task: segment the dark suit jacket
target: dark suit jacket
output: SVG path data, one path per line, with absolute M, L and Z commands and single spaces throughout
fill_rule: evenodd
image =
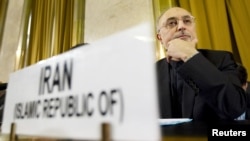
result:
M 181 111 L 180 116 L 176 117 L 173 114 L 176 109 L 172 100 L 174 95 L 171 80 L 173 67 L 167 62 L 165 58 L 158 61 L 157 64 L 158 84 L 159 88 L 159 96 L 160 110 L 161 118 L 191 118 L 195 120 L 210 120 L 227 119 L 232 120 L 236 118 L 242 114 L 246 109 L 246 96 L 241 86 L 240 81 L 237 76 L 236 64 L 231 53 L 226 51 L 218 51 L 206 50 L 202 49 L 204 50 L 199 50 L 199 53 L 190 59 L 186 62 L 182 64 L 176 69 L 178 74 L 181 76 L 182 80 L 177 80 L 183 83 L 181 99 Z

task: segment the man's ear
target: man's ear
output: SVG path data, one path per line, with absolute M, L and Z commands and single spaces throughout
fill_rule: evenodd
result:
M 246 92 L 248 85 L 248 83 L 244 83 L 242 86 L 242 87 Z
M 157 39 L 161 41 L 162 39 L 160 34 L 157 34 Z

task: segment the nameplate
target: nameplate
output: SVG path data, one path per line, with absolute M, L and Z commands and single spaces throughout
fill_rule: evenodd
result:
M 44 137 L 63 138 L 90 140 L 99 140 L 101 137 L 101 123 L 110 123 L 111 127 L 111 136 L 112 140 L 137 140 L 150 141 L 160 140 L 160 127 L 158 123 L 158 109 L 155 68 L 155 43 L 152 25 L 148 23 L 144 23 L 137 26 L 111 36 L 53 57 L 44 60 L 11 74 L 9 79 L 5 104 L 2 133 L 10 133 L 11 123 L 16 123 L 16 133 L 20 135 L 40 136 Z

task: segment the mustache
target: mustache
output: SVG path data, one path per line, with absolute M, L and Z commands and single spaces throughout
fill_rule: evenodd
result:
M 177 38 L 184 36 L 186 36 L 190 37 L 192 36 L 188 33 L 184 31 L 179 31 L 181 32 L 177 32 L 173 37 L 174 39 Z

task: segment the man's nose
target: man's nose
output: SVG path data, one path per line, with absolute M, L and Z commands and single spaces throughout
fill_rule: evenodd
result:
M 183 21 L 181 20 L 178 21 L 177 29 L 178 31 L 185 30 L 185 25 Z

